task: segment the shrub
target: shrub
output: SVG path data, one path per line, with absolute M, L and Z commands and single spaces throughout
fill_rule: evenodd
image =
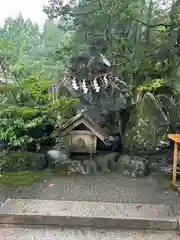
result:
M 16 149 L 35 151 L 39 151 L 42 149 L 44 141 L 54 144 L 54 136 L 50 136 L 58 124 L 59 125 L 63 123 L 70 118 L 73 114 L 73 103 L 77 100 L 70 97 L 62 97 L 57 100 L 52 102 L 50 94 L 46 90 L 50 83 L 49 79 L 44 79 L 42 76 L 36 75 L 35 76 L 31 76 L 23 81 L 20 85 L 5 86 L 4 89 L 0 87 L 0 92 L 6 89 L 3 93 L 6 97 L 6 101 L 0 104 L 0 140 L 3 140 L 7 142 L 10 149 Z M 12 105 L 12 103 L 12 97 L 14 101 Z
M 47 162 L 45 156 L 41 154 L 37 153 L 30 152 L 26 152 L 16 151 L 17 152 L 10 151 L 9 153 L 4 156 L 0 159 L 0 164 L 2 171 L 8 172 L 12 172 L 28 170 L 40 170 L 44 169 L 47 165 Z

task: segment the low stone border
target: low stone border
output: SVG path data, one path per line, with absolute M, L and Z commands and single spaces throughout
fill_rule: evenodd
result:
M 34 225 L 70 227 L 83 227 L 106 228 L 127 229 L 150 230 L 177 230 L 179 227 L 180 216 L 174 216 L 170 207 L 165 205 L 149 204 L 138 205 L 136 204 L 116 203 L 94 202 L 64 201 L 46 200 L 24 199 L 7 199 L 0 209 L 0 224 Z

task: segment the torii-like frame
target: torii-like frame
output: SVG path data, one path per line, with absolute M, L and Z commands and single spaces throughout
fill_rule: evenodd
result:
M 174 141 L 174 150 L 173 165 L 173 179 L 172 183 L 175 187 L 176 186 L 176 182 L 177 168 L 178 151 L 178 145 L 180 142 L 180 134 L 168 134 L 168 138 L 169 138 Z

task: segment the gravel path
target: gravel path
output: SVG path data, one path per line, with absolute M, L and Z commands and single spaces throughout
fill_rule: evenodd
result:
M 1 205 L 6 199 L 9 194 L 9 189 L 7 188 L 5 188 L 0 185 L 0 207 Z
M 150 176 L 145 178 L 141 178 L 133 179 L 129 177 L 125 177 L 111 173 L 95 176 L 73 176 L 63 177 L 50 175 L 44 180 L 40 182 L 32 184 L 31 186 L 25 186 L 9 191 L 10 192 L 4 191 L 6 197 L 15 198 L 45 199 L 58 200 L 62 199 L 67 200 L 92 201 L 118 202 L 133 203 L 169 204 L 171 206 L 172 206 L 175 212 L 180 214 L 180 195 L 176 192 L 172 190 L 170 186 L 170 182 L 166 179 L 158 178 L 154 176 Z M 4 201 L 5 197 L 4 197 L 1 192 L 0 197 L 0 201 Z
M 98 240 L 96 239 L 103 240 L 144 240 L 179 240 L 179 235 L 175 232 L 153 232 L 127 231 L 100 229 L 102 230 L 86 229 L 49 229 L 17 228 L 0 228 L 0 239 L 3 240 L 59 240 Z

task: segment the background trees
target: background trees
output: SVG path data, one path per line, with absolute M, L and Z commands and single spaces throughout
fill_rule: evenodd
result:
M 42 30 L 36 23 L 32 23 L 30 19 L 25 20 L 21 14 L 16 18 L 7 18 L 3 27 L 0 28 L 0 79 L 4 84 L 0 84 L 0 112 L 1 126 L 0 139 L 4 140 L 10 149 L 16 150 L 20 148 L 21 150 L 38 151 L 42 150 L 43 145 L 54 145 L 56 135 L 52 136 L 54 130 L 57 124 L 62 124 L 64 120 L 71 117 L 73 113 L 73 98 L 61 97 L 55 100 L 48 88 L 52 86 L 57 80 L 60 69 L 63 73 L 66 69 L 66 58 L 62 49 L 69 44 L 71 37 L 63 31 L 59 30 L 58 25 L 55 21 L 51 20 L 46 21 Z M 55 56 L 57 51 L 60 53 L 58 58 Z
M 60 0 L 49 0 L 49 4 L 43 8 L 45 13 L 49 16 L 42 29 L 35 23 L 28 19 L 26 21 L 21 13 L 17 18 L 7 18 L 4 25 L 0 29 L 0 76 L 1 80 L 13 83 L 7 86 L 2 85 L 0 90 L 1 94 L 0 97 L 4 107 L 1 111 L 3 116 L 6 105 L 4 102 L 7 99 L 9 105 L 18 106 L 20 105 L 28 107 L 44 107 L 42 103 L 33 102 L 34 105 L 29 106 L 28 102 L 32 97 L 32 86 L 39 92 L 41 101 L 44 102 L 44 94 L 40 91 L 45 91 L 47 87 L 55 83 L 60 83 L 67 74 L 71 74 L 73 67 L 77 66 L 76 70 L 82 68 L 92 71 L 92 62 L 97 58 L 104 56 L 111 62 L 111 72 L 121 80 L 138 89 L 152 88 L 151 83 L 162 83 L 167 82 L 174 85 L 175 89 L 179 89 L 179 80 L 180 74 L 179 65 L 180 61 L 179 57 L 180 53 L 180 11 L 179 0 L 175 0 L 169 1 L 163 0 L 159 2 L 152 0 L 90 0 L 70 0 L 67 4 Z M 51 93 L 45 105 L 48 106 L 52 99 Z M 28 101 L 24 101 L 24 92 L 29 96 Z M 77 59 L 82 59 L 81 63 L 77 62 Z M 67 97 L 65 101 L 72 101 Z M 83 61 L 88 59 L 87 64 Z M 67 109 L 71 106 L 67 104 Z
M 73 38 L 76 46 L 83 51 L 90 45 L 91 47 L 91 54 L 105 54 L 107 58 L 111 61 L 114 73 L 123 80 L 133 85 L 137 85 L 158 78 L 168 78 L 168 81 L 174 81 L 178 82 L 179 76 L 178 64 L 179 60 L 179 0 L 168 1 L 164 0 L 159 2 L 151 0 L 146 1 L 142 0 L 135 0 L 122 1 L 98 0 L 88 1 L 90 0 L 71 1 L 67 4 L 63 4 L 63 1 L 59 1 L 49 0 L 49 5 L 43 8 L 50 18 L 55 18 L 63 20 L 67 29 L 76 31 Z

